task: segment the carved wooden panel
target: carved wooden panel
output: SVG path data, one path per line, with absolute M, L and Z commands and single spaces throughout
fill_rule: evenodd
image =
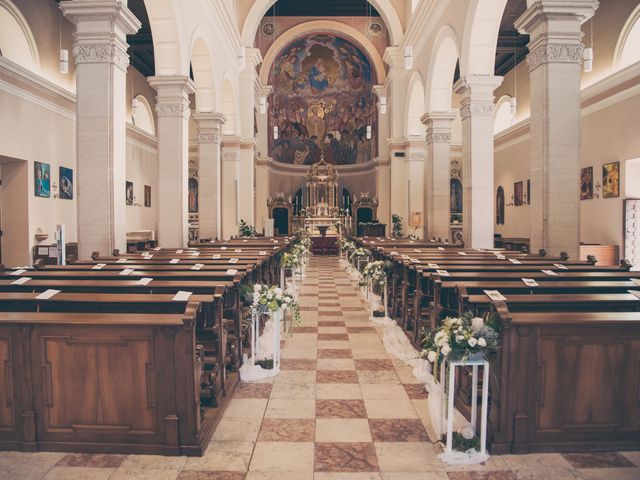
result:
M 0 336 L 0 431 L 15 431 L 15 403 L 13 382 L 12 347 L 11 336 Z
M 544 336 L 540 338 L 540 344 L 537 426 L 538 432 L 581 432 L 604 430 L 618 430 L 638 428 L 640 411 L 634 379 L 638 379 L 640 342 L 623 337 L 595 336 Z
M 76 431 L 98 429 L 115 433 L 154 433 L 156 422 L 155 402 L 153 396 L 154 363 L 152 338 L 133 338 L 94 334 L 90 336 L 41 336 L 40 364 L 43 394 L 44 429 L 49 433 L 72 433 Z

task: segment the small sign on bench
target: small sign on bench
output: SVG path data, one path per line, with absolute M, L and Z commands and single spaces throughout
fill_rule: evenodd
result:
M 504 301 L 508 300 L 498 291 L 496 290 L 484 290 L 484 292 L 491 300 L 496 301 Z
M 525 284 L 526 286 L 531 287 L 535 287 L 539 286 L 538 282 L 534 279 L 528 278 L 522 278 L 522 280 Z
M 51 298 L 57 294 L 60 293 L 60 290 L 52 289 L 48 289 L 36 296 L 35 298 L 39 300 L 46 300 Z
M 186 291 L 178 291 L 175 295 L 172 300 L 175 301 L 187 301 L 192 294 L 192 292 Z

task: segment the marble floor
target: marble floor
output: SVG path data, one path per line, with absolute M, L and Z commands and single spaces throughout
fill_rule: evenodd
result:
M 409 368 L 389 356 L 383 347 L 380 329 L 371 324 L 357 289 L 333 257 L 313 257 L 300 296 L 303 324 L 286 340 L 282 355 L 282 371 L 275 380 L 240 385 L 229 405 L 204 456 L 199 458 L 126 455 L 104 455 L 0 452 L 0 479 L 93 480 L 151 479 L 159 480 L 497 480 L 640 479 L 640 452 L 624 452 L 581 454 L 544 454 L 513 456 L 494 456 L 483 465 L 450 467 L 444 465 L 436 458 L 439 451 L 427 416 L 426 393 L 413 377 Z

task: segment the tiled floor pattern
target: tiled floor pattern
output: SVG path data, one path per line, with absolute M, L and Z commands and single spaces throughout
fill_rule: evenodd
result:
M 0 451 L 0 479 L 147 480 L 498 480 L 640 479 L 640 452 L 593 454 L 554 454 L 492 457 L 483 465 L 447 468 L 437 459 L 438 447 L 430 440 L 426 393 L 403 363 L 389 357 L 383 346 L 379 327 L 373 327 L 356 288 L 334 258 L 312 258 L 300 295 L 303 322 L 286 341 L 282 354 L 282 371 L 275 380 L 262 383 L 240 384 L 204 456 L 199 458 L 120 455 L 88 455 L 49 453 L 26 454 Z

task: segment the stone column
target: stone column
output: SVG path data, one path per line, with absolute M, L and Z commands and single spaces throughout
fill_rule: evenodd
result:
M 222 238 L 227 239 L 238 234 L 238 226 L 240 221 L 239 212 L 239 199 L 240 191 L 239 187 L 240 169 L 240 150 L 241 140 L 238 136 L 227 135 L 223 136 L 222 151 L 222 203 L 223 207 L 222 214 Z
M 494 113 L 494 91 L 501 83 L 502 77 L 479 75 L 472 75 L 461 78 L 454 86 L 455 92 L 461 95 L 461 107 L 463 162 L 463 238 L 466 248 L 493 248 L 494 218 L 494 140 L 493 135 Z
M 261 226 L 257 224 L 255 217 L 256 190 L 255 185 L 255 160 L 256 142 L 253 137 L 248 139 L 244 139 L 240 142 L 239 161 L 239 172 L 241 172 L 238 177 L 238 214 L 239 218 L 238 223 L 242 219 L 248 224 L 257 228 Z M 266 198 L 262 198 L 261 201 L 266 203 Z
M 148 78 L 149 83 L 157 92 L 156 100 L 158 151 L 158 242 L 161 247 L 185 247 L 188 243 L 188 200 L 189 120 L 190 112 L 188 95 L 195 92 L 194 82 L 187 76 L 157 76 Z
M 395 214 L 402 217 L 403 231 L 407 235 L 409 194 L 408 177 L 408 169 L 406 155 L 406 139 L 393 139 L 389 140 L 390 152 L 390 210 L 392 215 Z M 388 227 L 391 228 L 391 223 Z
M 257 120 L 257 128 L 258 132 L 257 143 L 257 153 L 255 165 L 255 186 L 256 207 L 255 205 L 256 230 L 261 231 L 263 227 L 263 219 L 269 215 L 267 204 L 267 199 L 270 193 L 269 186 L 269 171 L 268 167 L 269 151 L 268 145 L 272 135 L 272 131 L 269 131 L 269 105 L 268 100 L 272 90 L 272 86 L 262 86 L 259 91 L 259 95 L 267 100 L 264 113 L 261 113 L 258 107 Z
M 426 160 L 424 172 L 425 200 L 424 212 L 426 217 L 425 222 L 425 238 L 437 237 L 443 240 L 449 238 L 450 234 L 449 228 L 450 224 L 450 158 L 451 124 L 455 117 L 455 112 L 431 112 L 424 115 L 421 120 L 426 127 Z
M 209 113 L 194 113 L 194 119 L 197 124 L 197 135 L 199 166 L 199 238 L 220 238 L 221 232 L 221 146 L 222 138 L 221 129 L 226 120 L 221 113 Z
M 406 227 L 406 233 L 415 235 L 419 238 L 423 238 L 425 217 L 424 208 L 424 190 L 426 141 L 422 137 L 412 136 L 407 139 L 406 148 L 406 161 L 409 193 L 408 198 L 407 218 L 405 223 Z M 413 213 L 419 213 L 422 223 L 420 227 L 415 231 L 410 225 Z
M 527 59 L 530 75 L 531 118 L 530 123 L 531 146 L 530 165 L 531 187 L 530 228 L 530 244 L 532 252 L 544 247 L 550 254 L 556 255 L 565 250 L 574 259 L 578 259 L 580 236 L 579 174 L 581 153 L 581 122 L 580 81 L 583 50 L 581 24 L 594 15 L 599 3 L 594 0 L 568 0 L 561 2 L 549 0 L 528 1 L 529 8 L 516 22 L 515 26 L 519 31 L 530 34 L 529 52 Z
M 94 250 L 108 256 L 115 248 L 126 251 L 126 208 L 125 193 L 126 171 L 126 74 L 129 61 L 127 50 L 126 35 L 136 33 L 141 25 L 123 1 L 117 0 L 93 1 L 61 1 L 60 7 L 64 15 L 76 24 L 76 29 L 73 53 L 76 65 L 77 187 L 77 219 L 79 254 L 80 259 L 89 258 Z
M 387 93 L 384 85 L 377 85 L 373 87 L 373 93 L 378 97 L 378 112 L 377 143 L 378 146 L 377 159 L 378 164 L 376 170 L 376 195 L 378 199 L 377 217 L 380 222 L 387 224 L 387 235 L 391 235 L 391 185 L 390 181 L 391 175 L 390 164 L 389 141 L 390 132 L 389 129 L 389 116 L 386 112 L 382 113 L 380 100 L 383 96 L 387 100 Z

